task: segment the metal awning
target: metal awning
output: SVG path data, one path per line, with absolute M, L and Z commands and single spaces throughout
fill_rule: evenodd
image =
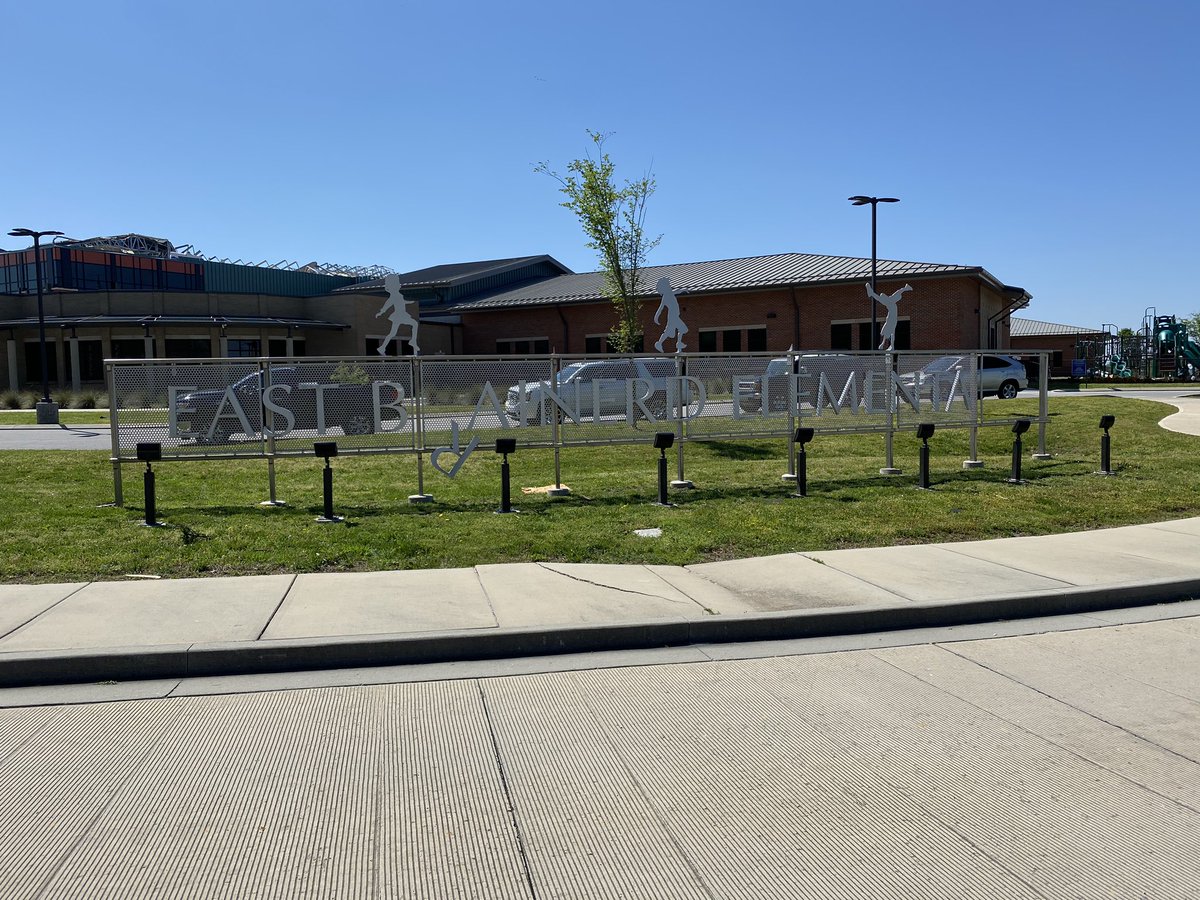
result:
M 227 327 L 271 327 L 319 330 L 347 330 L 351 326 L 343 323 L 292 317 L 153 315 L 149 316 L 127 315 L 91 315 L 74 317 L 66 316 L 46 316 L 44 320 L 47 327 L 74 328 L 123 326 L 154 327 L 188 326 Z M 38 317 L 27 317 L 19 319 L 0 320 L 0 328 L 36 328 L 39 323 Z

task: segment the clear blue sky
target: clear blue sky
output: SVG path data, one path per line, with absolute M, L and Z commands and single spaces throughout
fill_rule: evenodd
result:
M 1200 308 L 1191 284 L 1199 239 L 1200 2 L 1033 2 L 655 3 L 339 2 L 67 3 L 5 3 L 1 225 L 63 230 L 74 237 L 141 231 L 228 258 L 384 264 L 402 271 L 447 262 L 547 253 L 580 272 L 597 267 L 552 180 L 531 171 L 540 159 L 560 168 L 587 148 L 586 128 L 613 133 L 607 146 L 622 175 L 637 176 L 651 166 L 659 184 L 647 223 L 664 237 L 650 262 L 662 264 L 794 251 L 869 256 L 869 212 L 845 201 L 852 194 L 893 195 L 903 202 L 880 209 L 879 254 L 882 258 L 977 265 L 1035 295 L 1027 317 L 1071 324 L 1140 326 L 1145 307 L 1185 316 Z

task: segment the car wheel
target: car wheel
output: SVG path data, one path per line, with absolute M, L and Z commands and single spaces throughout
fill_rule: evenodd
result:
M 1017 397 L 1019 390 L 1017 382 L 1009 380 L 1001 384 L 997 392 L 997 397 L 1001 399 L 1011 400 Z
M 374 430 L 373 423 L 370 418 L 364 415 L 358 415 L 352 417 L 342 424 L 343 433 L 347 436 L 359 436 L 372 434 Z

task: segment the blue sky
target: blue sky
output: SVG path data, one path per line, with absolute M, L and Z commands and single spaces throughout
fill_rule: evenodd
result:
M 658 185 L 647 226 L 664 237 L 650 262 L 663 264 L 795 251 L 868 256 L 870 212 L 845 200 L 861 193 L 902 198 L 880 211 L 879 257 L 981 266 L 1035 295 L 1027 317 L 1071 324 L 1140 326 L 1145 307 L 1184 316 L 1200 310 L 1200 299 L 1185 286 L 1200 242 L 1198 2 L 806 3 L 269 3 L 66 3 L 9 3 L 4 12 L 6 78 L 0 224 L 60 230 L 77 237 L 138 231 L 228 258 L 383 264 L 402 271 L 447 262 L 547 253 L 580 272 L 597 266 L 553 181 L 532 171 L 541 159 L 560 169 L 587 149 L 586 128 L 612 133 L 607 146 L 622 176 L 653 169 Z

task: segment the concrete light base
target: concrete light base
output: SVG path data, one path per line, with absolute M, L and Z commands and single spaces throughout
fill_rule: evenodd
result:
M 1030 458 L 1037 460 L 1047 460 L 1053 458 L 1053 455 L 1049 453 L 1033 453 Z
M 546 495 L 552 497 L 559 497 L 571 495 L 571 489 L 564 486 L 551 488 L 546 491 Z
M 902 470 L 898 468 L 890 467 L 884 467 L 879 470 L 879 474 L 884 475 L 898 475 L 902 474 Z
M 422 503 L 432 503 L 434 499 L 432 495 L 428 494 L 416 494 L 408 496 L 408 501 L 413 504 Z
M 694 484 L 689 480 L 674 480 L 669 483 L 672 488 L 684 490 L 689 490 L 694 488 Z
M 279 500 L 269 500 L 260 502 L 260 507 L 286 507 L 288 506 L 287 502 Z
M 59 404 L 54 401 L 39 401 L 36 405 L 36 423 L 40 425 L 55 425 L 59 424 Z
M 969 469 L 982 468 L 985 463 L 981 460 L 977 460 L 971 459 L 962 461 L 962 469 Z

